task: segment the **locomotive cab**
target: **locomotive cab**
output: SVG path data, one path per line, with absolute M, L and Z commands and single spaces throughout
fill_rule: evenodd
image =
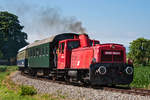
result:
M 72 49 L 78 48 L 80 46 L 80 42 L 79 39 L 66 39 L 68 40 L 64 40 L 59 42 L 58 55 L 58 62 L 57 66 L 58 64 L 57 69 L 61 69 L 70 68 L 71 57 L 71 53 Z

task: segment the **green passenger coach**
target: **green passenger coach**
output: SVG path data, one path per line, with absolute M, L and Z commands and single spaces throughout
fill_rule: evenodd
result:
M 27 53 L 28 51 L 28 67 L 31 68 L 50 68 L 50 65 L 53 65 L 53 60 L 50 61 L 51 58 L 52 60 L 53 56 L 49 53 L 52 53 L 51 47 L 53 47 L 49 45 L 51 45 L 51 41 L 53 40 L 52 36 L 51 38 L 48 38 L 41 41 L 38 41 L 28 46 Z
M 35 68 L 33 67 L 39 68 L 37 67 L 44 68 L 48 68 L 50 64 L 49 59 L 50 58 L 49 53 L 49 47 L 50 49 L 49 43 L 44 43 L 46 44 L 41 44 L 41 45 L 30 48 L 28 50 L 29 57 L 28 58 L 28 66 L 32 67 Z

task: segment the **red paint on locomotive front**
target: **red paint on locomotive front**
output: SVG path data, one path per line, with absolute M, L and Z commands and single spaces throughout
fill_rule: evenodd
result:
M 104 44 L 100 45 L 99 50 L 100 50 L 100 54 L 98 54 L 102 57 L 98 57 L 101 59 L 99 61 L 102 63 L 126 63 L 126 54 L 125 47 L 124 46 L 119 44 L 110 43 L 108 44 Z M 109 58 L 111 59 L 106 59 Z

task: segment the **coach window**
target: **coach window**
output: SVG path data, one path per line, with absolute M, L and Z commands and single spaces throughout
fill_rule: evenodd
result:
M 33 49 L 30 49 L 29 52 L 30 53 L 29 56 L 31 57 L 32 56 L 33 58 Z M 32 51 L 32 52 L 31 53 L 31 51 Z
M 46 54 L 46 47 L 44 47 L 44 54 Z
M 49 47 L 47 45 L 47 54 L 49 54 Z
M 29 49 L 28 52 L 25 54 L 28 54 L 29 58 L 31 55 L 31 51 Z
M 44 48 L 42 47 L 41 49 L 43 50 L 41 51 L 43 56 L 44 54 Z
M 34 55 L 34 50 L 32 49 L 31 48 L 32 52 L 31 56 L 33 57 Z
M 31 58 L 32 54 L 32 49 L 30 49 L 29 51 L 29 55 Z
M 35 50 L 35 56 L 37 56 L 37 47 Z
M 33 58 L 33 49 L 30 49 L 30 53 L 29 51 L 30 55 L 29 53 L 30 57 L 32 56 Z M 31 51 L 32 51 L 32 52 L 31 53 Z
M 42 55 L 42 48 L 40 48 L 41 50 L 40 51 L 41 53 L 40 54 Z
M 48 54 L 48 47 L 46 45 L 45 50 L 46 48 L 46 54 Z
M 37 48 L 37 56 L 39 56 L 39 48 Z
M 30 49 L 29 52 L 30 58 L 32 55 L 32 49 Z
M 42 57 L 42 48 L 40 48 L 40 54 Z
M 30 50 L 28 50 L 28 55 L 30 58 Z
M 42 56 L 44 51 L 43 50 L 43 46 L 41 49 L 41 54 Z
M 29 55 L 31 58 L 32 54 L 32 49 L 30 49 L 29 51 Z
M 44 47 L 44 54 L 46 54 L 46 47 Z
M 41 48 L 39 48 L 39 54 L 41 57 Z
M 33 49 L 33 55 L 35 58 L 36 55 L 36 51 L 34 47 Z
M 44 47 L 45 51 L 45 54 L 47 54 L 47 49 L 48 48 Z
M 30 54 L 29 55 L 30 57 L 33 56 L 33 50 L 31 48 L 29 52 Z M 31 51 L 32 51 L 32 52 L 31 53 Z
M 43 55 L 44 49 L 43 51 L 43 46 L 41 49 L 41 55 Z

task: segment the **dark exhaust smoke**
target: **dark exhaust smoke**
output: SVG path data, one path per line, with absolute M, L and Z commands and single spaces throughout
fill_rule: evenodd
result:
M 20 0 L 18 3 L 18 0 L 17 0 L 13 2 L 9 1 L 11 2 L 6 2 L 5 4 L 0 4 L 0 6 L 1 10 L 10 12 L 11 13 L 15 14 L 18 16 L 21 23 L 24 27 L 24 30 L 28 35 L 29 42 L 34 42 L 32 41 L 37 40 L 45 38 L 50 36 L 50 35 L 63 33 L 67 32 L 67 33 L 69 32 L 74 33 L 72 32 L 81 33 L 85 33 L 86 31 L 86 29 L 82 26 L 82 22 L 76 19 L 76 17 L 69 17 L 63 16 L 60 9 L 56 8 L 57 7 L 42 6 L 38 4 L 31 4 L 30 2 L 26 1 L 22 1 Z
M 51 28 L 56 30 L 56 32 L 74 32 L 81 33 L 85 33 L 85 28 L 83 28 L 82 23 L 81 21 L 76 20 L 76 18 L 74 17 L 65 17 L 61 16 L 61 15 L 58 10 L 59 9 L 51 8 L 46 8 L 48 9 L 43 9 L 42 12 L 39 13 L 39 21 L 42 25 L 43 26 L 46 28 Z

